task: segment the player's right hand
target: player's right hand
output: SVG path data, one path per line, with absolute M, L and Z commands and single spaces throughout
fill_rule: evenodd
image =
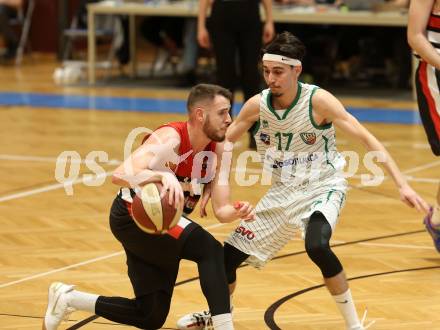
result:
M 238 217 L 243 220 L 248 222 L 256 220 L 255 219 L 255 211 L 253 207 L 249 202 L 245 201 L 235 201 L 234 203 L 234 207 L 238 212 Z
M 211 45 L 210 44 L 210 39 L 208 29 L 207 31 L 206 27 L 203 27 L 198 29 L 197 38 L 199 45 L 203 48 L 209 49 Z
M 413 208 L 415 208 L 420 212 L 427 214 L 429 213 L 430 208 L 428 203 L 421 197 L 407 184 L 399 188 L 400 198 L 404 203 Z
M 184 197 L 183 190 L 181 185 L 177 179 L 174 173 L 169 172 L 165 171 L 159 171 L 160 177 L 161 175 L 162 190 L 159 197 L 163 198 L 168 191 L 168 201 L 169 205 L 174 205 L 176 209 L 180 209 L 184 203 Z

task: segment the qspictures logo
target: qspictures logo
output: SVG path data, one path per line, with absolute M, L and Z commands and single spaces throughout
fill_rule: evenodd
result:
M 294 178 L 299 179 L 303 176 L 317 175 L 323 170 L 328 170 L 328 162 L 321 160 L 330 158 L 331 154 L 319 152 L 313 153 L 295 153 L 279 151 L 273 148 L 268 148 L 264 156 L 255 151 L 246 150 L 238 154 L 234 163 L 232 154 L 234 146 L 231 142 L 226 142 L 221 155 L 211 151 L 204 151 L 192 155 L 192 150 L 182 155 L 178 155 L 175 151 L 180 141 L 174 140 L 163 142 L 155 132 L 145 127 L 138 127 L 131 131 L 128 135 L 124 145 L 124 161 L 109 159 L 109 155 L 104 151 L 90 151 L 84 160 L 76 150 L 63 151 L 57 158 L 55 170 L 55 179 L 63 185 L 67 195 L 73 195 L 73 185 L 81 183 L 88 186 L 102 186 L 108 176 L 115 176 L 126 181 L 134 188 L 138 188 L 141 183 L 146 181 L 152 172 L 147 169 L 135 169 L 132 158 L 137 137 L 141 134 L 151 134 L 147 142 L 140 147 L 142 153 L 152 155 L 148 165 L 156 171 L 166 171 L 174 175 L 168 164 L 174 164 L 177 168 L 178 164 L 184 164 L 188 157 L 193 155 L 193 164 L 191 172 L 191 187 L 194 194 L 200 194 L 201 185 L 210 182 L 218 175 L 218 185 L 229 185 L 232 179 L 240 187 L 250 187 L 258 184 L 263 186 L 272 185 L 274 170 L 281 168 L 283 172 L 282 181 L 288 183 Z M 384 181 L 384 172 L 377 164 L 386 160 L 386 154 L 379 152 L 367 152 L 362 159 L 356 151 L 343 151 L 333 157 L 341 157 L 345 159 L 346 166 L 337 171 L 340 176 L 347 178 L 355 176 L 361 163 L 366 170 L 371 173 L 360 174 L 361 184 L 367 186 L 378 186 Z M 300 133 L 304 143 L 313 144 L 317 140 L 313 133 Z M 115 174 L 112 165 L 118 165 L 121 173 Z M 271 143 L 264 134 L 260 137 L 264 143 Z M 273 166 L 264 166 L 268 158 Z M 84 172 L 84 166 L 89 170 Z M 259 164 L 263 166 L 255 168 Z M 255 164 L 249 167 L 250 163 Z

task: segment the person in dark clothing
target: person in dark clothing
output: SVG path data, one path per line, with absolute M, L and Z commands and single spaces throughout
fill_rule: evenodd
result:
M 18 45 L 18 38 L 14 31 L 10 25 L 10 19 L 15 18 L 18 12 L 22 5 L 22 0 L 0 0 L 0 35 L 3 36 L 6 50 L 1 56 L 5 61 L 11 59 L 15 57 Z
M 262 26 L 259 8 L 259 0 L 216 0 L 212 2 L 210 0 L 201 0 L 199 5 L 198 24 L 198 41 L 201 47 L 208 48 L 212 46 L 215 56 L 217 71 L 217 84 L 228 89 L 234 93 L 238 85 L 242 88 L 245 101 L 260 91 L 261 76 L 258 68 L 261 45 L 270 41 L 274 38 L 274 25 L 272 15 L 272 0 L 262 0 L 265 11 L 265 22 Z M 206 21 L 206 14 L 212 3 L 211 17 Z M 238 55 L 238 71 L 236 61 Z M 251 142 L 254 141 L 251 135 Z

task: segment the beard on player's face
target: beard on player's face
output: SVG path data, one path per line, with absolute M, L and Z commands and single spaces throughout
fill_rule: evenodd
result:
M 226 134 L 226 130 L 222 129 L 220 125 L 215 125 L 211 122 L 209 114 L 206 114 L 205 120 L 203 124 L 203 130 L 207 137 L 213 141 L 218 142 L 223 142 L 225 139 Z

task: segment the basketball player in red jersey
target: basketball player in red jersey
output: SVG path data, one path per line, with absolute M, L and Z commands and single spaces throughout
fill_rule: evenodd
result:
M 440 0 L 428 0 L 422 1 L 411 1 L 410 5 L 407 36 L 408 34 L 408 41 L 416 56 L 420 59 L 415 78 L 415 84 L 417 92 L 417 99 L 420 114 L 425 131 L 433 153 L 437 156 L 440 156 L 440 42 Z M 431 209 L 429 214 L 424 220 L 425 227 L 432 238 L 437 251 L 440 252 L 440 184 L 438 187 L 435 205 Z
M 201 194 L 195 189 L 194 180 L 204 182 L 213 176 L 214 167 L 202 161 L 205 157 L 199 157 L 199 152 L 212 152 L 218 156 L 217 164 L 221 164 L 221 158 L 226 130 L 231 122 L 229 113 L 232 95 L 228 90 L 216 85 L 200 84 L 191 89 L 187 103 L 189 121 L 169 123 L 157 129 L 113 174 L 113 183 L 122 187 L 114 201 L 110 213 L 110 226 L 114 235 L 122 244 L 126 253 L 128 272 L 135 295 L 134 299 L 100 296 L 75 290 L 73 285 L 68 285 L 57 282 L 50 285 L 48 306 L 43 323 L 43 329 L 52 330 L 57 328 L 62 320 L 67 318 L 69 313 L 76 310 L 88 311 L 112 321 L 145 329 L 157 329 L 163 325 L 168 315 L 172 295 L 181 259 L 191 260 L 197 263 L 202 290 L 207 300 L 212 316 L 212 324 L 215 329 L 226 330 L 233 329 L 227 281 L 224 268 L 223 251 L 222 245 L 212 236 L 200 226 L 183 216 L 175 228 L 165 235 L 149 235 L 138 228 L 130 215 L 130 204 L 135 193 L 134 187 L 151 182 L 161 182 L 164 190 L 169 192 L 169 202 L 178 207 L 183 204 L 185 214 L 191 213 Z M 218 183 L 219 170 L 217 168 L 211 190 L 212 205 L 216 216 L 221 222 L 229 222 L 237 219 L 252 220 L 254 215 L 252 206 L 247 202 L 241 202 L 235 206 L 229 202 L 229 185 Z M 201 214 L 206 216 L 205 207 L 208 197 L 207 193 L 201 206 Z M 201 170 L 196 169 L 201 165 Z

